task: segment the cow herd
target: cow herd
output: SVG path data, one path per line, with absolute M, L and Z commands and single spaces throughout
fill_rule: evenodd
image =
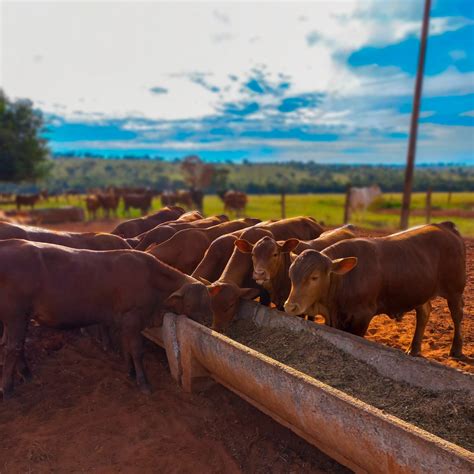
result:
M 237 313 L 240 299 L 259 299 L 260 304 L 271 305 L 293 316 L 323 316 L 327 325 L 363 336 L 375 314 L 384 314 L 399 319 L 408 311 L 416 309 L 416 327 L 409 353 L 416 356 L 420 353 L 423 334 L 430 312 L 430 300 L 439 295 L 447 300 L 454 325 L 454 334 L 451 355 L 459 358 L 462 354 L 461 324 L 463 313 L 463 293 L 466 280 L 464 243 L 453 223 L 430 224 L 380 238 L 361 238 L 352 224 L 336 229 L 325 229 L 310 216 L 267 221 L 250 218 L 230 220 L 224 215 L 204 217 L 197 211 L 186 212 L 183 208 L 170 205 L 151 215 L 123 222 L 109 233 L 82 233 L 60 232 L 8 223 L 0 223 L 0 294 L 4 352 L 2 388 L 4 398 L 11 397 L 16 374 L 26 381 L 32 377 L 24 355 L 24 342 L 30 320 L 54 328 L 71 328 L 98 325 L 105 345 L 110 329 L 118 330 L 130 377 L 135 379 L 140 390 L 149 393 L 150 387 L 142 361 L 143 352 L 141 331 L 167 311 L 183 314 L 224 333 Z

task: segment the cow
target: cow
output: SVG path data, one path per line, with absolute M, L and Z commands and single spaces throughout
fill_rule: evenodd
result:
M 461 324 L 463 316 L 463 293 L 466 281 L 466 255 L 464 242 L 452 221 L 438 224 L 429 224 L 380 238 L 360 238 L 339 242 L 319 252 L 315 250 L 304 250 L 290 266 L 291 292 L 284 306 L 286 312 L 291 315 L 306 314 L 321 314 L 328 325 L 363 337 L 373 317 L 381 313 L 400 320 L 406 312 L 414 309 L 416 313 L 416 327 L 408 353 L 413 356 L 420 355 L 423 335 L 431 310 L 431 299 L 439 295 L 447 300 L 454 326 L 454 334 L 450 355 L 457 358 L 462 357 L 462 341 Z
M 212 282 L 216 281 L 221 274 L 231 256 L 234 249 L 234 243 L 242 232 L 234 233 L 220 237 L 210 245 L 202 260 L 196 268 L 192 275 L 197 278 L 201 277 Z M 295 217 L 280 220 L 264 221 L 255 226 L 270 230 L 277 240 L 284 240 L 296 236 L 303 240 L 308 240 L 318 236 L 325 230 L 311 217 Z
M 191 274 L 202 258 L 210 243 L 220 236 L 241 229 L 252 226 L 260 221 L 257 219 L 246 218 L 223 223 L 209 228 L 201 229 L 190 228 L 179 231 L 166 241 L 150 248 L 146 250 L 157 258 L 187 274 Z
M 381 188 L 377 185 L 373 185 L 369 187 L 351 187 L 349 191 L 349 211 L 352 215 L 352 213 L 365 212 L 370 205 L 382 194 Z
M 97 211 L 99 210 L 100 206 L 100 202 L 97 196 L 95 195 L 88 195 L 85 200 L 88 213 L 89 220 L 95 220 L 97 217 Z
M 354 226 L 349 224 L 342 227 L 324 232 L 316 239 L 304 241 L 293 238 L 278 242 L 274 237 L 266 236 L 253 244 L 243 239 L 238 239 L 235 244 L 242 253 L 251 253 L 253 265 L 253 279 L 260 285 L 268 291 L 271 300 L 279 310 L 283 310 L 283 306 L 290 292 L 291 282 L 289 276 L 289 268 L 295 256 L 307 249 L 312 249 L 320 251 L 339 241 L 355 238 Z
M 15 199 L 17 210 L 20 211 L 22 205 L 29 206 L 33 210 L 35 205 L 41 198 L 40 194 L 23 194 L 25 195 L 18 194 L 20 195 L 16 195 Z
M 148 212 L 152 205 L 152 200 L 153 196 L 151 192 L 146 192 L 142 193 L 123 193 L 124 209 L 129 216 L 130 212 L 130 208 L 136 208 L 140 210 L 143 216 Z
M 119 196 L 113 193 L 100 193 L 96 195 L 99 201 L 101 207 L 104 211 L 105 217 L 109 220 L 111 212 L 116 218 L 117 214 L 117 211 L 119 203 Z
M 242 214 L 245 210 L 248 200 L 246 193 L 240 191 L 236 191 L 230 190 L 225 193 L 223 197 L 224 205 L 224 212 L 228 211 L 230 212 L 234 211 L 238 216 Z
M 13 239 L 0 242 L 0 299 L 2 306 L 0 317 L 7 333 L 2 381 L 3 399 L 9 398 L 13 392 L 13 376 L 16 369 L 25 380 L 30 380 L 31 374 L 24 357 L 24 343 L 29 320 L 33 318 L 40 324 L 56 328 L 85 327 L 96 324 L 118 327 L 121 332 L 123 351 L 126 359 L 129 375 L 135 379 L 139 389 L 147 394 L 151 391 L 142 362 L 143 352 L 141 331 L 155 314 L 167 308 L 203 323 L 209 322 L 211 312 L 209 295 L 206 286 L 189 276 L 183 274 L 145 253 L 132 250 L 119 250 L 103 252 L 73 249 L 56 245 Z
M 222 223 L 229 220 L 226 215 L 220 215 L 188 222 L 184 221 L 176 221 L 166 224 L 162 224 L 139 236 L 140 242 L 134 247 L 138 250 L 145 250 L 150 246 L 154 244 L 159 244 L 167 240 L 178 231 L 189 228 L 208 228 Z
M 128 220 L 117 225 L 111 232 L 113 234 L 118 235 L 124 238 L 133 238 L 162 223 L 172 221 L 178 218 L 185 213 L 185 210 L 180 207 L 172 206 L 163 208 L 151 215 L 134 219 Z
M 122 238 L 113 234 L 89 232 L 85 233 L 58 231 L 54 231 L 43 228 L 4 222 L 0 222 L 0 240 L 13 239 L 18 239 L 55 244 L 78 249 L 102 250 L 131 249 L 130 245 Z
M 242 232 L 239 239 L 234 239 L 234 250 L 219 278 L 212 283 L 203 276 L 194 271 L 192 275 L 209 284 L 214 318 L 213 323 L 213 329 L 224 332 L 237 312 L 240 299 L 254 299 L 259 293 L 261 303 L 269 303 L 269 297 L 266 291 L 252 279 L 253 264 L 250 254 L 241 252 L 238 247 L 239 240 L 255 243 L 264 237 L 271 237 L 280 240 L 294 237 L 306 239 L 317 237 L 323 232 L 323 228 L 311 217 L 297 217 L 273 222 L 264 222 Z M 202 270 L 205 265 L 200 265 Z

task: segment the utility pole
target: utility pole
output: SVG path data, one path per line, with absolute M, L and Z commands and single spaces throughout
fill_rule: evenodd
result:
M 425 0 L 423 20 L 421 36 L 418 63 L 411 120 L 409 141 L 407 155 L 407 161 L 405 173 L 404 189 L 400 223 L 401 229 L 406 229 L 408 225 L 413 178 L 416 148 L 419 114 L 423 80 L 429 22 L 431 2 L 431 0 Z

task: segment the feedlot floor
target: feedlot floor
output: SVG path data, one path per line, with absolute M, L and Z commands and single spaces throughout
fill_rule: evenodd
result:
M 93 339 L 74 331 L 59 331 L 32 326 L 27 341 L 27 357 L 35 377 L 30 384 L 17 384 L 13 399 L 0 403 L 0 474 L 23 473 L 158 473 L 343 473 L 349 471 L 221 386 L 215 385 L 204 393 L 190 394 L 183 392 L 170 377 L 165 351 L 149 343 L 145 355 L 145 366 L 154 390 L 151 396 L 142 395 L 127 378 L 124 364 L 119 356 L 113 353 L 104 353 Z
M 248 320 L 235 320 L 227 335 L 237 341 L 266 355 L 313 377 L 327 384 L 415 425 L 474 452 L 474 397 L 463 391 L 434 392 L 395 381 L 380 375 L 373 367 L 355 359 L 350 355 L 336 348 L 317 335 L 302 332 L 296 333 L 283 328 L 270 328 L 260 327 Z

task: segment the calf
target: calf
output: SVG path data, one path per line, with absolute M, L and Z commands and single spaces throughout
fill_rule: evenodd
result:
M 80 249 L 101 250 L 130 249 L 130 245 L 122 238 L 115 235 L 104 233 L 94 233 L 90 232 L 86 233 L 53 231 L 43 228 L 29 226 L 4 222 L 0 222 L 0 240 L 13 239 L 18 239 L 62 245 L 67 247 Z
M 210 245 L 202 260 L 193 272 L 193 276 L 197 278 L 201 277 L 212 282 L 217 280 L 222 273 L 234 250 L 234 243 L 242 232 L 236 232 L 219 238 Z M 295 217 L 293 218 L 283 219 L 276 221 L 265 221 L 258 224 L 255 227 L 269 230 L 274 237 L 278 240 L 284 240 L 293 237 L 299 238 L 305 240 L 314 238 L 318 236 L 323 232 L 323 228 L 311 217 Z
M 321 250 L 335 243 L 343 240 L 355 238 L 354 227 L 350 224 L 336 229 L 327 231 L 321 234 L 318 238 L 307 241 L 301 241 L 295 238 L 289 239 L 283 242 L 279 242 L 272 237 L 267 236 L 262 238 L 254 245 L 245 240 L 239 239 L 236 243 L 237 248 L 242 252 L 247 253 L 251 253 L 253 264 L 253 278 L 258 284 L 263 286 L 270 294 L 271 301 L 275 304 L 278 309 L 283 310 L 283 306 L 290 292 L 291 282 L 289 276 L 289 269 L 294 257 L 291 253 L 298 254 L 307 249 Z
M 252 226 L 260 221 L 257 219 L 246 218 L 223 223 L 206 229 L 185 229 L 178 232 L 165 242 L 147 249 L 148 252 L 164 262 L 188 274 L 192 273 L 197 265 L 201 260 L 210 243 L 220 236 L 241 229 Z
M 321 234 L 323 229 L 314 219 L 307 217 L 296 217 L 273 222 L 265 222 L 243 231 L 239 239 L 234 240 L 235 247 L 232 254 L 219 279 L 210 285 L 210 289 L 213 312 L 213 329 L 221 331 L 225 331 L 236 313 L 238 308 L 240 298 L 247 299 L 252 299 L 259 295 L 262 303 L 269 304 L 268 293 L 252 279 L 252 260 L 250 254 L 240 252 L 238 242 L 242 241 L 255 243 L 264 237 L 269 237 L 278 239 L 299 238 L 313 238 Z
M 222 215 L 220 216 L 214 216 L 193 221 L 176 221 L 158 226 L 139 236 L 140 242 L 135 248 L 138 250 L 146 250 L 150 245 L 157 244 L 164 242 L 177 232 L 189 228 L 208 228 L 222 223 L 228 220 L 227 216 Z
M 88 213 L 89 220 L 95 220 L 97 217 L 97 212 L 100 207 L 100 203 L 98 197 L 95 195 L 88 195 L 85 200 Z
M 439 295 L 447 300 L 454 326 L 454 336 L 450 356 L 462 357 L 462 344 L 461 323 L 463 315 L 463 293 L 466 281 L 465 254 L 464 242 L 452 222 L 438 224 L 425 225 L 381 238 L 367 239 L 358 238 L 337 243 L 320 252 L 313 250 L 306 250 L 297 257 L 290 268 L 291 291 L 285 306 L 285 311 L 294 316 L 302 313 L 323 315 L 330 326 L 358 335 L 364 336 L 372 318 L 378 314 L 385 314 L 392 318 L 400 319 L 408 310 L 416 309 L 416 328 L 408 353 L 415 356 L 420 354 L 422 338 L 431 310 L 430 300 Z
M 24 195 L 16 195 L 15 201 L 16 203 L 17 210 L 21 210 L 21 206 L 24 205 L 30 206 L 31 209 L 33 209 L 35 205 L 40 199 L 41 198 L 40 194 L 26 194 Z
M 173 207 L 166 207 L 149 216 L 128 220 L 117 225 L 110 233 L 126 238 L 133 238 L 162 223 L 172 221 L 178 218 L 185 213 L 185 210 L 180 207 L 171 206 Z
M 94 325 L 116 326 L 121 330 L 122 344 L 130 376 L 135 377 L 140 390 L 149 393 L 150 389 L 142 362 L 143 351 L 141 331 L 153 315 L 167 308 L 202 322 L 208 322 L 211 310 L 208 291 L 204 285 L 161 262 L 146 253 L 130 250 L 121 250 L 102 252 L 72 249 L 55 245 L 14 239 L 0 242 L 0 299 L 2 306 L 0 318 L 6 329 L 6 343 L 2 382 L 3 397 L 8 398 L 13 392 L 13 377 L 15 368 L 26 381 L 31 377 L 24 355 L 24 344 L 28 322 L 32 318 L 42 325 L 57 328 L 73 328 Z

